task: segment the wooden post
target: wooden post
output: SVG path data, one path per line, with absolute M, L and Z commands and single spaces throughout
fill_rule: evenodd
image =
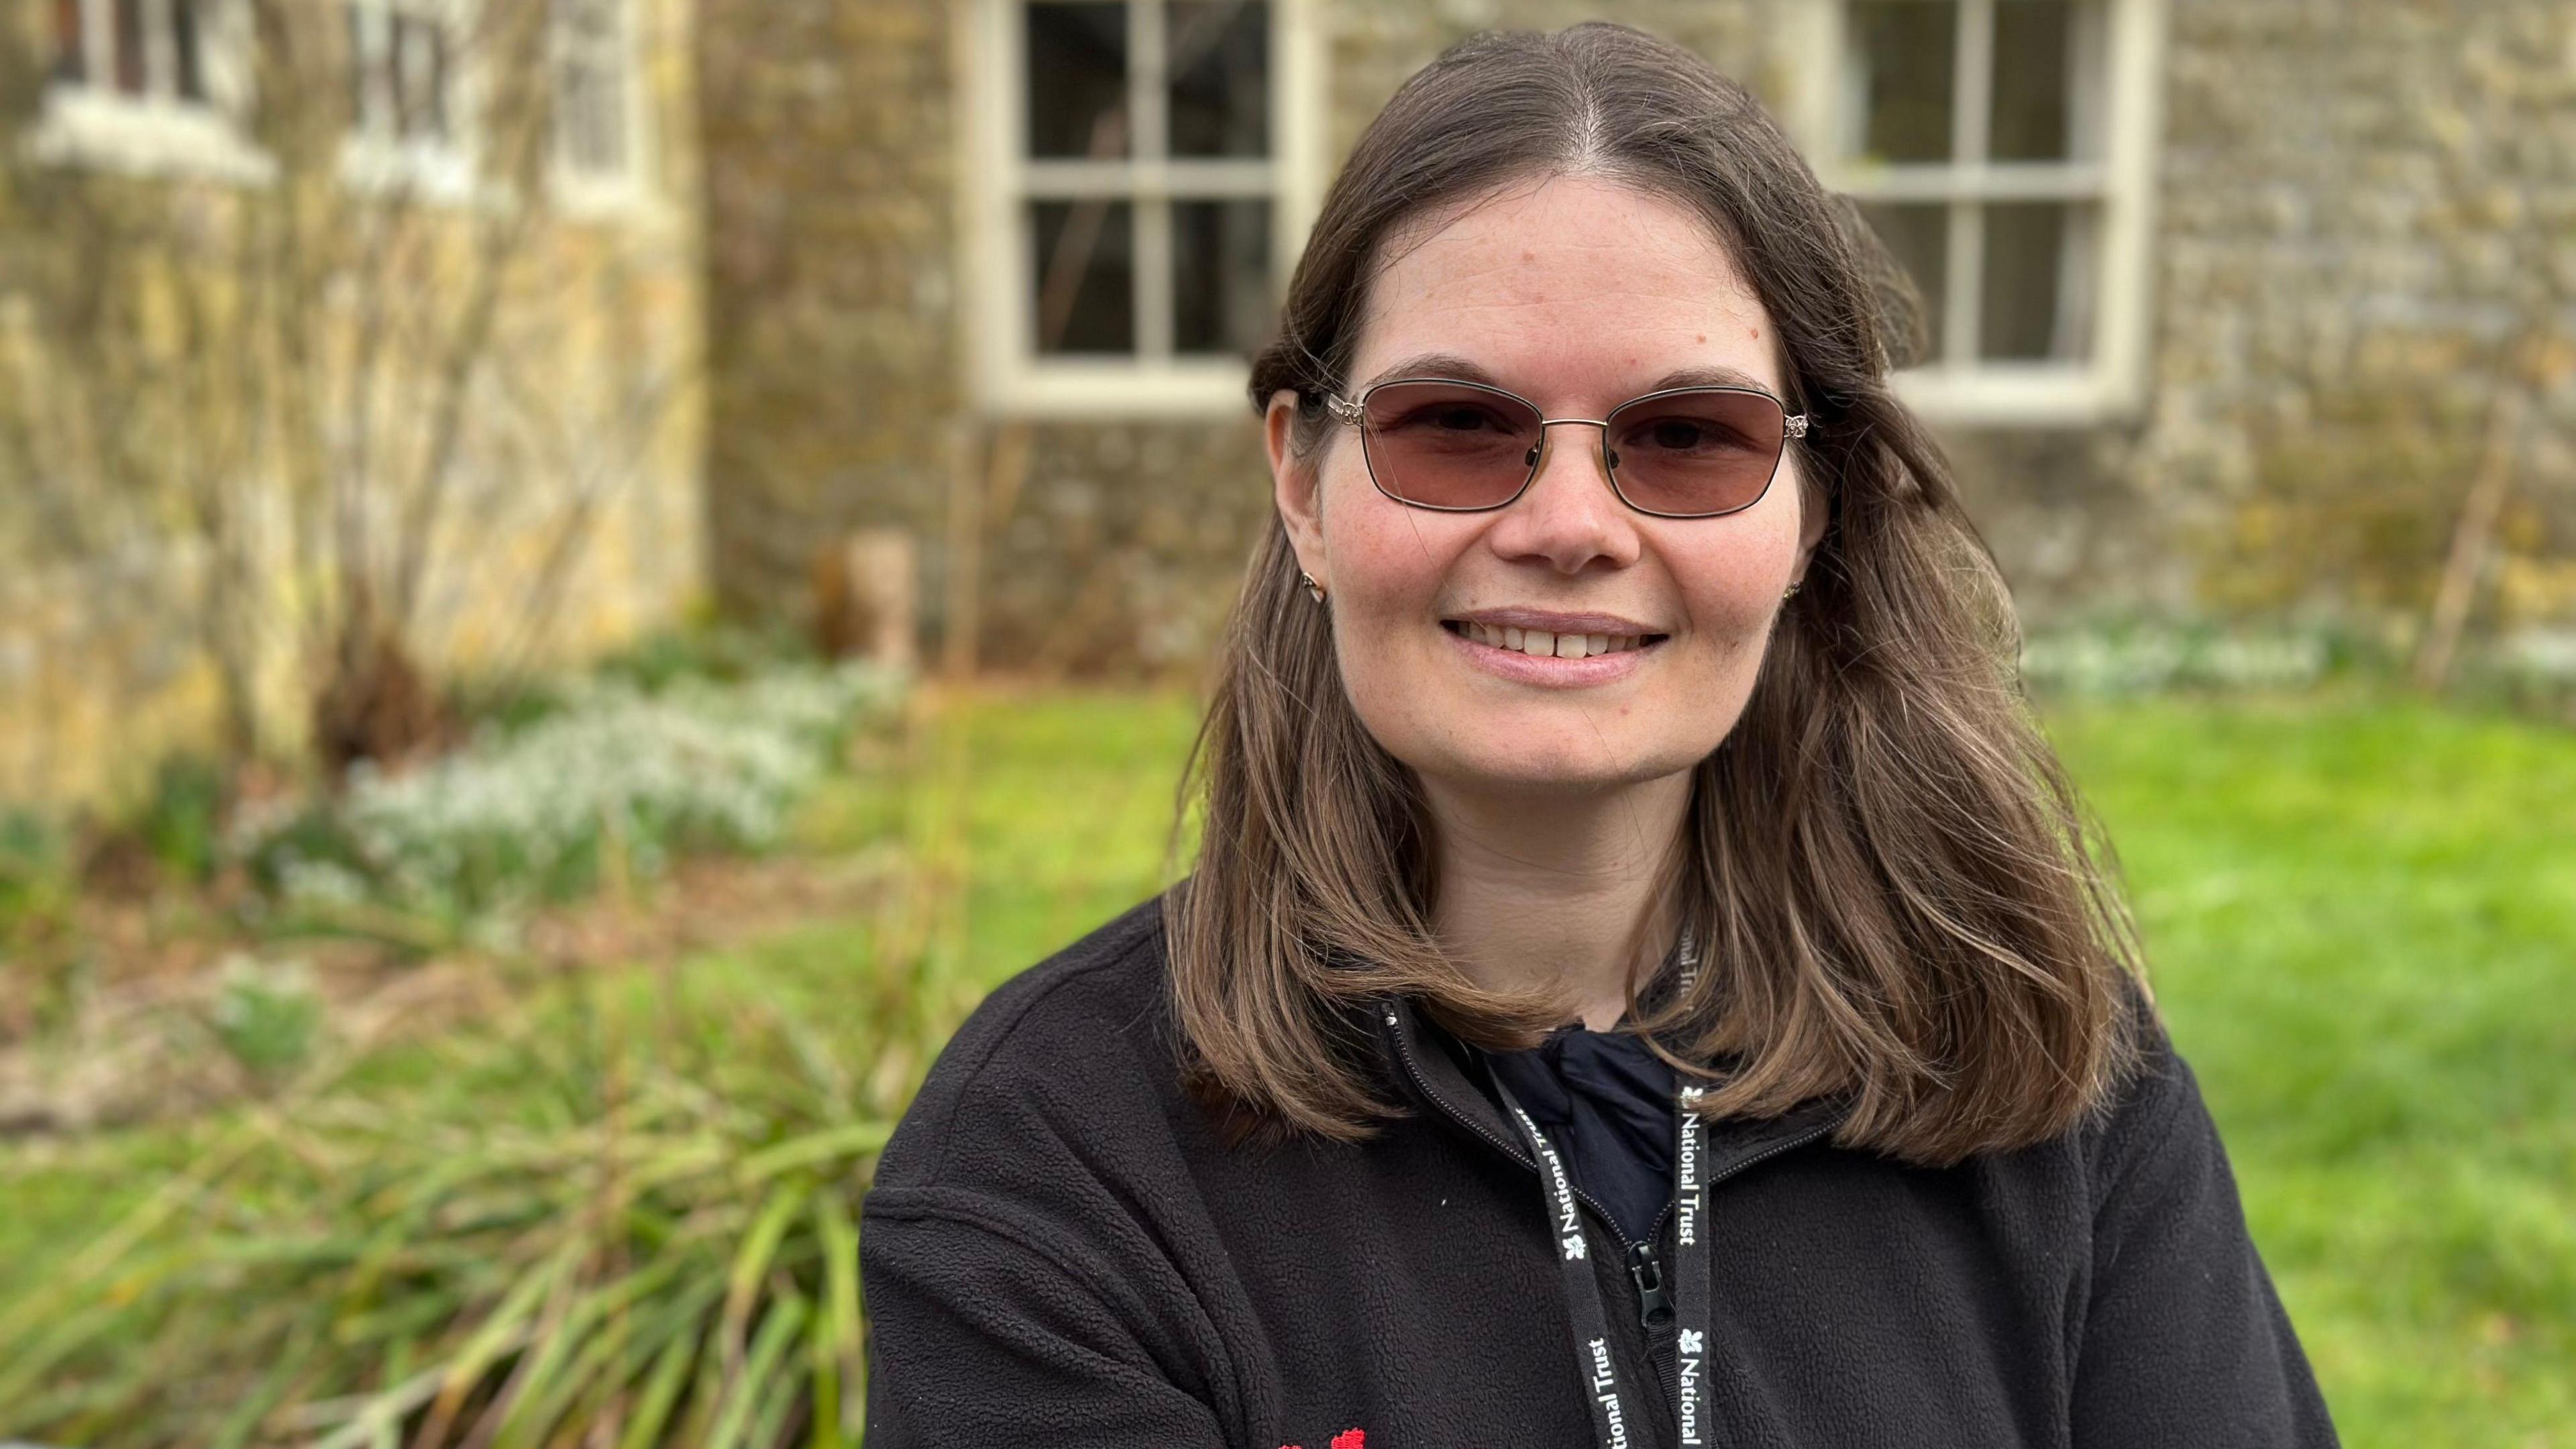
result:
M 908 531 L 893 528 L 861 529 L 817 553 L 814 572 L 814 622 L 816 641 L 826 655 L 835 659 L 857 656 L 909 672 L 917 663 L 917 543 Z
M 2515 463 L 2529 396 L 2517 382 L 2507 382 L 2497 394 L 2491 408 L 2488 431 L 2477 471 L 2456 526 L 2425 638 L 2415 663 L 2418 686 L 2438 692 L 2447 682 L 2504 507 L 2512 491 Z
M 980 627 L 980 585 L 984 528 L 984 484 L 977 463 L 976 430 L 971 418 L 959 417 L 950 424 L 948 455 L 949 499 L 942 673 L 951 681 L 963 681 L 975 674 Z

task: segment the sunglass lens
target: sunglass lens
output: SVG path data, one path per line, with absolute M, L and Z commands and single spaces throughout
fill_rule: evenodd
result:
M 1612 414 L 1607 431 L 1613 474 L 1624 496 L 1635 506 L 1652 513 L 1691 516 L 1728 512 L 1751 505 L 1767 490 L 1784 446 L 1785 418 L 1778 404 L 1761 393 L 1708 390 L 1675 393 L 1631 402 Z
M 1372 475 L 1380 489 L 1403 502 L 1438 508 L 1475 509 L 1497 506 L 1515 496 L 1530 472 L 1542 432 L 1538 412 L 1508 395 L 1464 384 L 1426 381 L 1385 383 L 1367 394 L 1363 438 Z

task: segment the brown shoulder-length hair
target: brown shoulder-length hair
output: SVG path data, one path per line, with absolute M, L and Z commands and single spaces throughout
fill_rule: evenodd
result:
M 1299 399 L 1291 448 L 1307 467 L 1330 439 L 1321 401 L 1344 384 L 1376 273 L 1409 228 L 1511 181 L 1563 172 L 1607 176 L 1689 205 L 1712 227 L 1773 319 L 1790 409 L 1814 416 L 1797 463 L 1828 523 L 1794 599 L 1783 607 L 1749 701 L 1723 744 L 1697 765 L 1690 806 L 1656 889 L 1705 958 L 1695 986 L 1638 1015 L 1641 1028 L 1682 1066 L 1728 1065 L 1703 1107 L 1710 1116 L 1770 1116 L 1820 1094 L 1849 1098 L 1839 1140 L 1928 1164 L 2031 1143 L 2068 1129 L 2104 1098 L 2133 1052 L 2126 1000 L 2137 953 L 2107 852 L 2018 690 L 2018 631 L 2000 572 L 1963 510 L 1942 450 L 1888 386 L 1887 369 L 1911 352 L 1918 303 L 1849 203 L 1829 195 L 1759 103 L 1686 50 L 1627 27 L 1589 23 L 1553 35 L 1489 34 L 1458 44 L 1411 78 L 1367 129 L 1332 186 L 1291 283 L 1279 334 L 1251 367 L 1255 411 L 1283 388 Z M 1252 557 L 1183 792 L 1204 807 L 1194 873 L 1165 898 L 1171 988 L 1194 1089 L 1237 1124 L 1356 1140 L 1396 1109 L 1373 1089 L 1353 1009 L 1387 994 L 1409 994 L 1449 1028 L 1489 1048 L 1530 1046 L 1564 1003 L 1479 989 L 1433 939 L 1432 826 L 1417 779 L 1368 734 L 1343 690 L 1325 611 L 1306 599 L 1284 528 L 1275 522 Z

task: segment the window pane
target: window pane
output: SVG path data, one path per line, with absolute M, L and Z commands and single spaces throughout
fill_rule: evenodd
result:
M 350 83 L 351 128 L 361 130 L 372 129 L 376 123 L 369 97 L 371 69 L 366 41 L 366 18 L 361 5 L 353 1 L 344 8 L 347 20 L 346 37 L 348 61 L 346 70 Z
M 2002 360 L 2080 360 L 2089 350 L 2091 230 L 2090 211 L 2056 202 L 1988 204 L 1984 222 L 1983 295 L 1980 308 L 1979 352 L 1983 358 Z
M 1171 93 L 1169 101 L 1171 154 L 1183 156 L 1258 156 L 1268 152 L 1268 6 L 1253 0 L 1184 0 L 1169 7 Z
M 1270 287 L 1270 204 L 1265 200 L 1175 202 L 1173 209 L 1175 281 L 1175 348 L 1180 353 L 1223 353 L 1247 356 L 1265 341 L 1275 319 Z
M 1130 203 L 1087 200 L 1078 202 L 1038 202 L 1032 206 L 1036 350 L 1043 355 L 1078 353 L 1132 354 L 1135 348 L 1132 213 Z
M 1948 227 L 1947 208 L 1940 204 L 1873 204 L 1863 206 L 1864 214 L 1914 284 L 1922 299 L 1925 334 L 1915 355 L 1896 359 L 1900 366 L 1937 361 L 1946 335 L 1945 290 Z
M 56 61 L 52 76 L 58 80 L 76 83 L 86 79 L 86 61 L 83 19 L 83 0 L 55 0 Z
M 1848 94 L 1858 113 L 1852 138 L 1858 155 L 1893 162 L 1949 160 L 1951 153 L 1957 7 L 1953 0 L 1874 0 L 1852 5 L 1850 12 Z
M 446 135 L 444 93 L 444 34 L 438 25 L 418 17 L 397 13 L 392 18 L 389 66 L 396 133 L 406 138 Z
M 1051 0 L 1033 0 L 1027 6 L 1026 52 L 1030 155 L 1041 157 L 1123 156 L 1128 154 L 1126 87 L 1128 67 L 1125 4 L 1055 3 Z
M 183 100 L 200 101 L 205 99 L 198 13 L 199 0 L 170 0 L 177 93 Z
M 1990 156 L 2005 160 L 2057 160 L 2069 158 L 2069 110 L 2073 84 L 2075 7 L 2062 0 L 1998 0 L 1996 18 Z
M 114 69 L 117 89 L 130 94 L 143 94 L 147 88 L 147 81 L 143 0 L 116 0 L 113 9 Z
M 565 164 L 577 171 L 616 175 L 627 167 L 627 77 L 622 0 L 571 0 L 557 8 L 561 59 L 557 68 L 555 104 L 560 154 Z

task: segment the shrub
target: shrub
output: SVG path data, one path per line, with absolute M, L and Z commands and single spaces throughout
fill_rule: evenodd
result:
M 677 853 L 705 849 L 760 850 L 780 839 L 791 806 L 829 766 L 853 730 L 891 709 L 902 681 L 874 666 L 777 666 L 737 684 L 683 675 L 652 691 L 615 675 L 569 686 L 560 708 L 518 728 L 492 727 L 456 753 L 407 774 L 378 774 L 361 765 L 341 796 L 281 817 L 245 819 L 234 842 L 261 880 L 292 906 L 323 913 L 367 901 L 457 919 L 587 893 L 606 879 L 656 876 Z
M 229 1054 L 262 1083 L 276 1083 L 307 1063 L 312 1054 L 323 1025 L 323 1005 L 307 973 L 298 963 L 268 963 L 242 954 L 227 958 L 208 1013 L 208 1025 Z
M 2323 628 L 2263 627 L 2193 621 L 2123 620 L 2037 631 L 2024 642 L 2022 676 L 2034 693 L 2082 698 L 2113 698 L 2186 689 L 2233 690 L 2300 687 L 2313 684 L 2337 667 L 2367 652 L 2367 646 Z

